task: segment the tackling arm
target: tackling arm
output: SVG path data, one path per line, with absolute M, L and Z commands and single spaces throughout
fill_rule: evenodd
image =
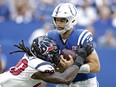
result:
M 79 67 L 76 65 L 72 65 L 72 66 L 66 69 L 63 73 L 55 72 L 52 74 L 47 74 L 39 72 L 37 72 L 33 75 L 32 76 L 33 79 L 37 79 L 40 80 L 40 79 L 47 82 L 51 83 L 62 84 L 70 84 L 73 80 L 77 74 L 79 70 Z

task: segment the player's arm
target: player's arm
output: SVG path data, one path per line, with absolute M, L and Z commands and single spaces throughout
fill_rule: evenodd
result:
M 40 79 L 50 83 L 63 84 L 70 84 L 77 74 L 79 70 L 79 67 L 77 65 L 73 65 L 67 69 L 62 73 L 58 72 L 54 72 L 53 74 L 47 73 L 37 72 L 31 77 L 34 79 Z
M 89 72 L 94 73 L 95 73 L 99 71 L 100 71 L 100 64 L 98 55 L 93 45 L 93 35 L 89 32 L 86 30 L 85 30 L 81 33 L 80 38 L 81 37 L 81 40 L 78 41 L 79 45 L 80 43 L 83 48 L 84 46 L 87 53 L 87 57 L 86 61 L 87 63 L 81 66 L 80 69 L 79 73 L 91 73 Z M 82 38 L 81 35 L 83 36 Z

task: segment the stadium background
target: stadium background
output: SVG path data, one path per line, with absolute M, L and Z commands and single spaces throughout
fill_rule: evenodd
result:
M 115 60 L 116 56 L 116 0 L 46 0 L 19 0 L 0 0 L 0 44 L 2 47 L 4 53 L 7 57 L 7 64 L 4 70 L 6 70 L 10 67 L 16 64 L 21 57 L 23 53 L 19 53 L 11 55 L 8 53 L 16 49 L 12 45 L 17 44 L 23 40 L 24 40 L 26 45 L 29 46 L 29 40 L 31 35 L 35 30 L 43 28 L 44 24 L 49 22 L 50 24 L 51 22 L 51 16 L 52 12 L 56 5 L 62 2 L 67 2 L 74 3 L 75 5 L 78 9 L 80 13 L 79 14 L 79 21 L 75 28 L 75 29 L 80 28 L 86 28 L 92 32 L 94 36 L 94 44 L 98 53 L 100 59 L 101 65 L 101 71 L 97 74 L 99 83 L 100 83 L 100 87 L 115 87 L 116 85 L 115 80 L 116 82 L 116 76 L 115 72 L 116 72 L 115 66 L 116 66 Z M 105 39 L 109 41 L 110 42 L 104 43 Z M 53 86 L 49 85 L 47 86 L 51 87 Z M 110 43 L 111 40 L 112 43 Z M 53 87 L 55 86 L 54 84 Z

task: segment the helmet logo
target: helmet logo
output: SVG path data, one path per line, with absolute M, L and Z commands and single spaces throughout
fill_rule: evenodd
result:
M 55 48 L 52 46 L 48 47 L 47 47 L 46 51 L 42 54 L 44 55 L 48 55 L 50 51 L 51 51 Z
M 49 46 L 51 47 L 47 47 L 47 52 L 52 51 L 53 50 L 53 46 Z

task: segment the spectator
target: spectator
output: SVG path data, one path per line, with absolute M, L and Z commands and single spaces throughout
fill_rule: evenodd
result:
M 109 7 L 105 6 L 102 6 L 99 10 L 99 18 L 93 23 L 94 29 L 95 27 L 96 34 L 98 37 L 103 35 L 106 31 L 108 29 L 112 29 L 113 25 L 112 27 L 112 24 L 111 11 Z
M 116 47 L 116 38 L 115 38 L 113 33 L 111 29 L 109 30 L 107 30 L 104 35 L 99 38 L 98 41 L 98 45 L 104 47 L 104 46 L 111 47 Z
M 110 7 L 113 13 L 116 13 L 116 0 L 112 0 L 112 5 L 111 3 Z
M 33 17 L 33 11 L 34 11 L 30 4 L 29 4 L 28 0 L 15 0 L 14 3 L 15 7 L 15 11 L 16 12 L 12 13 L 12 20 L 16 21 L 16 23 L 27 23 L 31 21 L 32 21 Z
M 10 17 L 10 12 L 8 7 L 3 0 L 0 0 L 0 22 L 2 22 L 9 19 Z
M 95 8 L 91 6 L 88 0 L 84 0 L 83 5 L 82 3 L 82 7 L 77 7 L 78 13 L 78 24 L 82 26 L 86 26 L 92 24 L 90 23 L 94 23 L 93 22 L 97 17 L 97 13 Z
M 37 0 L 36 4 L 37 2 L 37 6 L 35 10 L 34 16 L 35 20 L 39 21 L 39 23 L 44 24 L 42 23 L 49 22 L 50 22 L 51 18 L 50 16 L 52 13 L 53 7 L 54 9 L 54 4 L 57 4 L 53 1 L 55 0 L 40 0 L 42 1 L 38 0 Z M 47 8 L 47 9 L 46 10 L 46 8 Z
M 111 5 L 112 1 L 113 0 L 95 0 L 96 7 L 99 9 L 103 6 L 104 6 L 104 5 L 109 7 Z

